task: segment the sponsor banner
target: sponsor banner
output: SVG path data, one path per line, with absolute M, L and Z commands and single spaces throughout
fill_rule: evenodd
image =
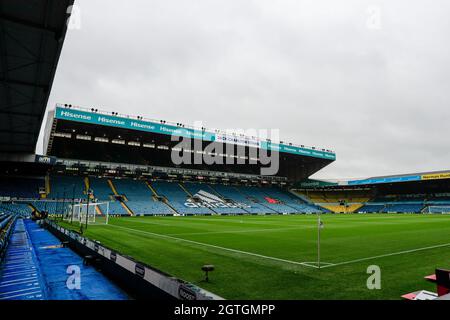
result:
M 56 157 L 48 156 L 39 155 L 35 155 L 35 162 L 38 163 L 43 164 L 54 165 L 56 162 Z
M 299 186 L 302 188 L 308 188 L 321 187 L 332 186 L 336 186 L 339 184 L 337 183 L 324 181 L 318 180 L 307 179 L 307 180 L 300 182 Z
M 360 185 L 373 184 L 390 183 L 394 183 L 414 181 L 429 180 L 446 179 L 450 179 L 450 172 L 442 172 L 440 173 L 435 173 L 420 175 L 399 176 L 393 177 L 388 177 L 374 178 L 359 180 L 348 181 L 348 185 Z
M 406 176 L 390 177 L 378 178 L 374 178 L 359 180 L 348 181 L 348 185 L 361 185 L 371 184 L 392 183 L 404 182 L 413 181 L 417 181 L 421 180 L 421 176 L 419 175 L 413 175 L 411 176 Z
M 117 258 L 117 254 L 115 252 L 111 251 L 110 254 L 110 260 L 115 262 Z
M 144 278 L 145 274 L 145 267 L 139 264 L 136 264 L 135 267 L 135 274 L 142 278 Z
M 223 134 L 219 133 L 220 134 L 216 134 L 216 136 L 215 140 L 218 142 L 227 143 L 244 146 L 252 147 L 256 148 L 260 148 L 260 141 L 253 139 L 248 138 L 250 137 L 245 137 L 230 135 Z
M 332 160 L 336 160 L 336 155 L 332 153 L 287 145 L 274 143 L 266 141 L 259 141 L 251 139 L 247 137 L 239 137 L 231 135 L 221 134 L 187 128 L 181 128 L 176 126 L 135 119 L 109 115 L 93 113 L 76 109 L 70 109 L 58 106 L 55 108 L 55 118 L 63 120 L 75 121 L 84 123 L 108 126 L 142 131 L 161 134 L 172 135 L 188 138 L 199 139 L 212 142 L 216 141 L 241 145 L 294 154 Z
M 450 179 L 450 172 L 443 172 L 441 173 L 430 174 L 422 175 L 421 178 L 423 180 L 428 180 L 445 179 Z
M 57 119 L 74 121 L 91 124 L 95 124 L 121 128 L 143 131 L 162 134 L 172 135 L 195 139 L 202 139 L 208 141 L 214 141 L 214 134 L 198 130 L 182 128 L 176 126 L 157 123 L 134 119 L 87 112 L 79 110 L 57 107 L 55 111 L 55 118 Z
M 321 158 L 332 160 L 336 160 L 336 155 L 332 153 L 325 152 L 298 147 L 264 141 L 260 142 L 261 148 L 277 152 L 281 152 L 299 155 L 312 157 Z
M 195 291 L 194 291 L 185 285 L 183 284 L 179 286 L 178 291 L 178 296 L 180 300 L 186 300 L 190 301 L 197 300 L 197 296 Z

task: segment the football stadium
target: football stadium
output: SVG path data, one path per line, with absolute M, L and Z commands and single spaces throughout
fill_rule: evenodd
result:
M 157 114 L 134 115 L 63 102 L 47 106 L 66 32 L 72 0 L 33 1 L 34 11 L 24 10 L 23 1 L 15 1 L 0 7 L 1 60 L 0 115 L 0 300 L 120 300 L 141 299 L 178 300 L 426 300 L 450 299 L 450 170 L 391 175 L 349 180 L 319 180 L 310 177 L 340 159 L 338 154 L 325 148 L 301 145 L 302 141 L 274 141 L 240 133 L 198 127 L 159 119 Z M 35 153 L 41 126 L 43 131 L 43 153 Z M 262 174 L 275 165 L 275 174 Z

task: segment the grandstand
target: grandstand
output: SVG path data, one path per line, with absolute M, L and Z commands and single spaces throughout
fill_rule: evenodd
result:
M 311 213 L 317 212 L 319 207 L 309 204 L 302 199 L 279 187 L 272 187 L 223 184 L 198 183 L 190 181 L 143 180 L 127 178 L 115 179 L 92 177 L 77 177 L 56 175 L 46 176 L 49 193 L 43 192 L 34 194 L 34 196 L 20 197 L 20 193 L 11 192 L 7 193 L 9 198 L 14 198 L 18 204 L 10 202 L 4 205 L 9 209 L 14 207 L 18 210 L 30 212 L 30 210 L 45 211 L 52 214 L 62 210 L 74 201 L 88 202 L 88 196 L 87 189 L 91 191 L 90 201 L 103 202 L 110 202 L 109 214 L 122 216 L 131 215 L 186 214 L 278 214 Z M 100 209 L 105 209 L 103 204 Z M 44 178 L 38 181 L 44 182 Z
M 100 202 L 110 202 L 109 207 L 109 214 L 114 215 L 124 216 L 129 215 L 129 213 L 124 205 L 120 199 L 115 197 L 116 195 L 111 187 L 112 183 L 109 179 L 105 179 L 93 177 L 88 177 L 89 186 L 93 193 L 93 197 Z M 103 204 L 100 209 L 103 211 L 106 209 Z
M 306 187 L 296 188 L 296 192 L 304 197 L 308 198 L 317 205 L 336 213 L 404 213 L 445 212 L 446 206 L 450 205 L 450 187 L 448 183 L 448 171 L 434 172 L 378 177 L 361 180 L 341 181 L 340 183 L 323 186 L 318 186 L 310 185 Z
M 28 178 L 12 177 L 6 177 L 1 180 L 0 187 L 0 196 L 10 196 L 16 198 L 28 198 L 33 199 L 39 197 L 39 191 L 43 184 L 43 180 L 41 179 Z
M 0 35 L 4 40 L 0 54 L 3 87 L 0 93 L 0 113 L 4 114 L 0 138 L 0 299 L 118 299 L 140 298 L 173 299 L 387 299 L 398 298 L 411 279 L 442 264 L 448 265 L 448 254 L 450 222 L 445 214 L 450 213 L 450 171 L 430 172 L 335 182 L 309 180 L 311 176 L 337 159 L 332 150 L 185 125 L 69 104 L 58 104 L 49 111 L 44 131 L 44 155 L 35 154 L 36 144 L 65 34 L 71 0 L 33 1 L 35 11 L 24 15 L 20 8 L 26 7 L 25 0 L 16 0 L 14 5 L 0 7 Z M 383 280 L 387 290 L 369 291 L 361 284 L 361 274 L 373 262 L 389 270 Z M 222 160 L 212 164 L 190 162 L 174 163 L 172 156 L 176 152 L 186 155 L 210 155 Z M 74 290 L 67 287 L 68 266 L 77 266 L 83 274 L 83 288 Z M 264 153 L 278 157 L 280 169 L 270 175 L 262 174 L 268 166 L 261 158 Z M 24 72 L 9 57 L 24 55 L 32 56 L 31 67 Z M 217 266 L 213 281 L 202 281 L 201 266 L 213 264 Z M 191 139 L 202 148 L 178 147 L 172 137 Z M 93 218 L 107 218 L 108 226 L 90 223 L 89 204 L 95 208 Z M 226 151 L 214 153 L 205 148 L 212 145 Z M 75 207 L 80 209 L 77 221 L 73 221 Z M 86 208 L 86 220 L 82 219 L 81 208 Z M 241 163 L 226 162 L 233 159 L 245 160 Z M 235 154 L 241 147 L 243 154 Z
M 71 198 L 80 199 L 85 199 L 87 195 L 86 194 L 86 187 L 84 184 L 83 177 L 61 176 L 50 176 L 49 189 L 51 190 L 46 190 L 46 198 L 53 199 L 67 199 Z
M 128 207 L 132 214 L 139 215 L 169 214 L 174 212 L 164 202 L 160 201 L 158 197 L 154 195 L 147 181 L 124 179 L 118 179 L 113 182 L 117 191 L 128 200 L 123 204 Z
M 316 252 L 317 219 L 312 215 L 322 213 L 337 244 L 326 242 L 324 269 L 365 258 L 367 252 L 376 257 L 389 256 L 397 250 L 409 251 L 411 247 L 426 248 L 445 243 L 445 230 L 424 235 L 422 216 L 445 225 L 446 220 L 435 220 L 450 212 L 450 190 L 445 172 L 367 179 L 363 182 L 347 181 L 336 183 L 315 182 L 307 178 L 332 160 L 322 154 L 308 155 L 280 152 L 280 171 L 274 177 L 257 174 L 261 167 L 248 164 L 209 167 L 173 165 L 166 152 L 175 147 L 167 143 L 166 137 L 160 133 L 145 133 L 128 128 L 120 134 L 121 155 L 116 154 L 117 128 L 108 125 L 79 123 L 75 120 L 60 119 L 57 113 L 79 109 L 67 106 L 58 106 L 50 115 L 47 148 L 49 154 L 21 162 L 10 161 L 5 164 L 5 171 L 18 174 L 0 174 L 2 226 L 8 225 L 7 239 L 13 244 L 2 243 L 5 260 L 18 242 L 27 249 L 39 238 L 23 238 L 24 230 L 35 230 L 35 226 L 28 218 L 42 217 L 49 213 L 48 227 L 62 239 L 73 229 L 106 246 L 102 252 L 110 252 L 123 250 L 139 260 L 163 271 L 158 277 L 168 273 L 191 282 L 197 281 L 193 275 L 204 255 L 213 261 L 239 269 L 238 274 L 222 271 L 218 276 L 226 286 L 218 287 L 207 283 L 198 291 L 210 296 L 230 298 L 252 297 L 271 298 L 258 284 L 257 278 L 267 278 L 266 267 L 249 268 L 247 259 L 269 260 L 289 264 L 278 270 L 269 269 L 274 278 L 283 279 L 292 265 L 312 269 L 318 268 Z M 63 215 L 72 212 L 75 205 L 86 207 L 88 202 L 95 204 L 95 217 L 111 216 L 108 229 L 91 223 L 89 219 L 62 219 Z M 277 298 L 307 298 L 289 281 L 281 280 L 289 290 L 274 289 Z M 250 291 L 241 291 L 230 283 L 250 271 L 259 275 L 254 279 L 247 279 L 255 289 Z M 391 234 L 399 234 L 394 242 L 390 236 L 379 235 L 379 225 L 387 226 L 383 219 L 393 220 Z M 100 142 L 94 134 L 88 137 L 89 132 L 105 132 L 102 154 L 86 152 L 96 148 Z M 59 297 L 43 295 L 42 287 L 49 285 L 41 282 L 34 293 L 25 297 L 31 299 Z M 408 223 L 415 225 L 410 237 L 402 238 L 398 226 L 406 228 Z M 399 213 L 404 214 L 414 213 L 418 220 L 398 220 Z M 359 213 L 358 218 L 350 216 L 351 220 L 340 220 L 340 214 Z M 364 247 L 364 241 L 353 241 L 366 238 L 379 245 L 372 247 Z M 126 298 L 118 289 L 112 286 L 113 298 Z M 84 116 L 104 118 L 104 114 L 83 111 Z M 314 277 L 311 270 L 301 270 L 302 277 Z M 60 235 L 52 220 L 67 229 Z M 49 244 L 59 241 L 47 234 L 44 240 Z M 70 155 L 63 147 L 66 143 L 74 144 Z M 141 297 L 148 295 L 133 287 L 132 293 Z M 354 298 L 354 290 L 350 288 L 342 296 Z M 368 224 L 364 219 L 365 212 L 375 219 Z M 78 126 L 85 134 L 73 134 L 73 128 Z M 180 259 L 184 261 L 181 268 L 174 267 Z M 299 251 L 305 256 L 301 261 L 296 258 Z M 167 295 L 168 291 L 160 290 L 157 295 Z M 383 293 L 381 297 L 392 297 L 391 293 Z M 149 146 L 145 139 L 151 139 L 153 148 Z M 171 276 L 160 281 L 170 281 L 175 278 Z M 207 252 L 197 246 L 212 249 Z M 77 234 L 70 239 L 79 239 Z M 43 271 L 48 266 L 39 266 Z M 86 295 L 95 298 L 92 292 Z M 179 294 L 171 292 L 172 297 Z

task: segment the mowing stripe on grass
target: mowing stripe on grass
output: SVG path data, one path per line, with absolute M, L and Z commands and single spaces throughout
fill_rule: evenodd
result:
M 184 221 L 189 220 L 187 221 L 203 222 L 208 223 L 209 221 L 214 222 L 219 222 L 239 224 L 252 225 L 250 224 L 261 225 L 274 225 L 283 226 L 287 225 L 285 223 L 279 224 L 274 224 L 269 221 L 270 220 L 260 219 L 249 219 L 247 220 L 243 219 L 239 219 L 217 218 L 196 218 L 180 217 L 176 217 L 173 221 L 183 222 Z
M 331 265 L 324 266 L 323 268 L 332 267 L 350 264 L 364 261 L 393 256 L 411 253 L 428 250 L 450 246 L 450 242 L 445 244 L 438 245 L 426 247 L 414 249 L 391 253 L 369 257 L 352 260 L 338 263 L 335 263 Z
M 293 261 L 280 258 L 272 257 L 245 251 L 223 247 L 205 243 L 195 241 L 176 237 L 156 233 L 135 229 L 111 224 L 107 226 L 111 226 L 140 233 L 146 234 L 157 237 L 164 238 L 177 241 L 181 241 L 201 246 L 209 247 L 213 248 L 245 255 L 247 255 L 269 260 L 287 263 L 288 264 L 299 265 L 314 268 L 319 268 L 315 266 L 308 263 Z
M 312 228 L 317 228 L 314 226 L 304 226 L 302 227 L 297 227 L 275 228 L 259 229 L 241 230 L 219 231 L 191 232 L 181 233 L 167 234 L 170 236 L 174 236 L 193 235 L 205 235 L 214 234 L 243 233 L 264 232 L 281 231 L 298 230 Z

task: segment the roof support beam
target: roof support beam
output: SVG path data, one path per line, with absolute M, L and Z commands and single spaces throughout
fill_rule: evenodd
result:
M 45 85 L 23 81 L 10 79 L 7 79 L 3 77 L 0 77 L 0 81 L 1 83 L 5 83 L 19 85 L 35 87 L 40 88 L 44 90 L 48 90 L 48 85 Z
M 61 32 L 57 29 L 48 27 L 32 22 L 5 14 L 4 13 L 0 13 L 0 20 L 2 21 L 16 24 L 41 31 L 48 32 L 54 34 L 58 34 Z
M 33 132 L 25 131 L 16 131 L 15 129 L 14 134 L 29 135 L 35 134 Z M 10 134 L 11 132 L 11 130 L 0 129 L 0 134 Z
M 3 111 L 2 112 L 0 108 L 0 114 L 4 114 L 9 115 L 16 116 L 33 117 L 40 118 L 41 115 L 40 114 L 36 114 L 20 112 Z

